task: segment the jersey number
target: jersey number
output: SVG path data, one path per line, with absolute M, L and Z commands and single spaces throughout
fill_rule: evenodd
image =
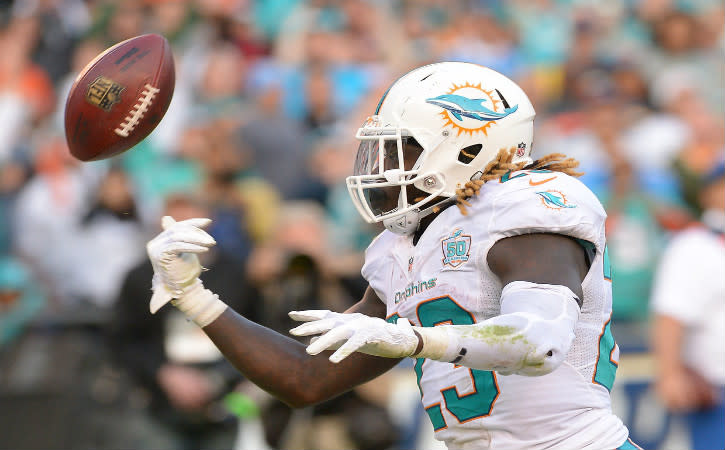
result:
M 491 411 L 499 393 L 495 374 L 490 371 L 468 369 L 472 381 L 473 391 L 468 393 L 460 394 L 455 386 L 442 389 L 441 393 L 445 402 L 445 408 L 461 423 L 490 415 Z M 428 327 L 444 324 L 463 325 L 475 324 L 475 318 L 447 295 L 429 300 L 420 304 L 417 309 L 417 316 L 421 326 Z M 443 416 L 441 403 L 436 403 L 425 408 L 436 432 L 448 426 Z M 418 385 L 422 397 L 422 390 L 420 384 L 423 373 L 424 358 L 417 358 L 414 368 L 417 378 Z M 395 314 L 387 320 L 395 322 L 399 316 Z

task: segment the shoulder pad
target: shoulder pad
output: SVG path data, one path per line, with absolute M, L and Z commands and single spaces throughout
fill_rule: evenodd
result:
M 575 178 L 562 173 L 542 170 L 530 170 L 510 173 L 502 177 L 497 181 L 490 181 L 483 186 L 481 193 L 482 201 L 474 203 L 474 209 L 481 209 L 477 213 L 487 217 L 488 232 L 495 240 L 516 235 L 532 233 L 554 233 L 563 234 L 588 241 L 600 247 L 606 214 L 599 200 L 585 185 Z

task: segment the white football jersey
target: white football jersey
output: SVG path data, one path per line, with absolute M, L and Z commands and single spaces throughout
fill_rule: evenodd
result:
M 590 449 L 616 448 L 627 439 L 628 430 L 612 412 L 609 392 L 614 381 L 619 352 L 610 330 L 611 306 L 611 278 L 605 244 L 605 212 L 594 194 L 578 180 L 562 173 L 540 170 L 512 172 L 485 184 L 463 216 L 456 206 L 444 210 L 428 227 L 415 247 L 411 238 L 384 231 L 368 247 L 362 274 L 386 305 L 389 322 L 403 316 L 418 326 L 474 324 L 500 314 L 501 281 L 487 267 L 487 253 L 494 243 L 502 238 L 529 233 L 557 233 L 577 238 L 593 257 L 590 270 L 582 284 L 584 296 L 575 339 L 564 362 L 552 373 L 537 377 L 499 374 L 421 358 L 416 361 L 415 368 L 424 406 L 439 439 L 452 449 L 541 449 L 545 448 Z

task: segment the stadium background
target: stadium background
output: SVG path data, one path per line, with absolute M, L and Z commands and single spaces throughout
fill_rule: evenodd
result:
M 649 351 L 649 297 L 659 256 L 672 234 L 696 220 L 700 212 L 694 200 L 700 177 L 724 157 L 724 7 L 720 0 L 534 0 L 530 1 L 362 0 L 21 0 L 0 2 L 0 343 L 0 448 L 153 448 L 169 425 L 156 401 L 158 386 L 138 371 L 161 345 L 166 350 L 163 363 L 193 364 L 194 356 L 171 350 L 175 341 L 170 323 L 156 325 L 165 332 L 152 344 L 128 314 L 146 315 L 145 298 L 127 298 L 130 271 L 143 267 L 145 242 L 156 233 L 162 211 L 194 211 L 216 219 L 211 231 L 219 243 L 218 265 L 226 267 L 221 282 L 240 308 L 258 321 L 283 332 L 290 328 L 285 311 L 302 308 L 344 308 L 358 298 L 364 285 L 359 276 L 362 252 L 376 230 L 360 221 L 343 188 L 357 147 L 352 135 L 393 79 L 416 65 L 443 60 L 464 60 L 486 65 L 515 79 L 529 95 L 537 111 L 534 156 L 557 151 L 580 159 L 584 182 L 600 197 L 608 212 L 608 238 L 614 272 L 614 333 L 623 353 L 613 394 L 614 409 L 644 448 L 686 447 L 683 434 L 652 393 L 650 384 L 655 369 Z M 413 373 L 406 366 L 326 406 L 291 413 L 223 368 L 203 362 L 208 374 L 226 377 L 201 421 L 235 424 L 242 417 L 237 447 L 260 446 L 260 416 L 273 442 L 286 448 L 434 448 L 427 420 L 419 406 Z M 93 56 L 114 43 L 147 32 L 162 33 L 173 45 L 177 74 L 175 97 L 158 130 L 133 150 L 110 161 L 80 164 L 69 157 L 62 132 L 64 98 L 76 74 Z M 150 282 L 134 282 L 150 295 Z

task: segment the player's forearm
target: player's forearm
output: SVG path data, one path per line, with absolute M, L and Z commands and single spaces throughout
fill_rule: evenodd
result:
M 228 308 L 221 316 L 203 329 L 228 360 L 248 379 L 291 406 L 302 406 L 309 403 L 314 403 L 314 399 L 304 397 L 311 392 L 303 389 L 304 383 L 308 381 L 302 368 L 307 357 L 303 346 L 296 341 L 246 319 Z
M 542 337 L 532 340 L 527 329 L 529 318 L 522 315 L 513 314 L 493 318 L 478 324 L 457 326 L 451 325 L 421 328 L 414 327 L 423 340 L 422 351 L 414 356 L 458 364 L 477 370 L 495 370 L 503 374 L 544 375 L 551 372 L 562 362 L 571 343 L 571 336 L 562 336 L 551 340 Z M 542 335 L 549 331 L 554 335 L 558 331 L 545 325 L 537 329 L 537 334 Z
M 579 312 L 579 306 L 573 293 L 564 286 L 539 285 L 523 282 L 516 282 L 505 286 L 502 298 L 501 315 L 470 325 L 445 325 L 437 327 L 414 327 L 422 341 L 414 356 L 455 363 L 478 370 L 495 370 L 504 374 L 543 375 L 555 370 L 565 358 L 572 343 Z
M 429 359 L 462 365 L 473 369 L 498 371 L 505 374 L 544 375 L 553 371 L 563 362 L 573 341 L 580 310 L 577 296 L 567 286 L 538 284 L 519 280 L 505 285 L 501 297 L 501 314 L 481 322 L 468 325 L 445 325 L 430 327 L 412 327 L 407 319 L 399 319 L 393 324 L 379 317 L 371 317 L 353 310 L 347 311 L 355 314 L 338 314 L 326 310 L 296 311 L 290 317 L 307 322 L 295 328 L 290 333 L 301 336 L 322 335 L 306 349 L 315 356 L 325 349 L 337 348 L 329 359 L 336 364 L 356 352 L 390 358 L 412 357 Z
M 363 382 L 367 381 L 392 367 L 397 362 L 361 355 L 341 365 L 333 364 L 323 356 L 310 356 L 300 343 L 246 319 L 231 309 L 216 294 L 203 287 L 202 281 L 196 280 L 180 291 L 182 295 L 171 303 L 203 329 L 232 364 L 251 381 L 291 406 L 300 407 L 320 402 L 342 393 Z M 166 291 L 158 289 L 162 295 Z M 164 294 L 162 301 L 167 300 Z M 152 312 L 154 302 L 152 297 Z
M 398 361 L 372 357 L 367 355 L 358 355 L 343 364 L 333 364 L 329 362 L 326 355 L 311 356 L 306 353 L 303 345 L 294 340 L 246 319 L 228 307 L 225 312 L 214 321 L 203 329 L 229 361 L 247 378 L 282 401 L 293 407 L 301 407 L 317 403 L 338 395 L 392 367 Z M 361 358 L 370 360 L 361 369 Z

